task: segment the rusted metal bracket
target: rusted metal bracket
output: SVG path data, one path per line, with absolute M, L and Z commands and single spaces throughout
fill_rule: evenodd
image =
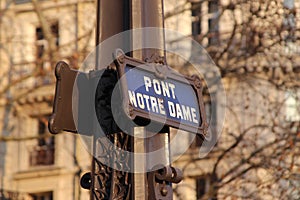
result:
M 91 103 L 92 99 L 91 90 L 91 82 L 90 80 L 91 72 L 85 73 L 75 70 L 71 69 L 67 63 L 61 61 L 57 63 L 55 70 L 55 75 L 57 80 L 56 84 L 56 88 L 53 108 L 53 112 L 49 120 L 49 130 L 52 134 L 56 134 L 62 131 L 66 131 L 75 133 L 79 133 L 89 135 L 92 133 L 92 126 L 91 113 L 92 109 Z
M 150 63 L 158 63 L 163 65 L 167 64 L 165 63 L 165 59 L 164 57 L 159 55 L 158 53 L 153 53 L 155 54 L 152 54 L 150 58 L 146 58 L 145 61 L 145 62 Z
M 171 166 L 165 166 L 165 167 L 149 173 L 148 175 L 149 191 L 152 191 L 149 195 L 149 200 L 168 200 L 172 199 L 173 194 L 172 187 L 171 183 L 178 183 L 183 179 L 183 175 L 181 170 L 178 169 Z
M 146 58 L 145 61 L 145 62 L 149 64 L 149 67 L 152 67 L 156 77 L 157 77 L 164 80 L 165 78 L 166 80 L 167 76 L 168 66 L 166 65 L 165 58 L 156 53 L 154 53 L 150 58 Z
M 87 135 L 90 135 L 94 133 L 93 126 L 96 122 L 92 117 L 92 113 L 96 111 L 97 118 L 104 133 L 107 134 L 118 132 L 118 128 L 114 122 L 111 112 L 111 93 L 117 80 L 117 74 L 115 70 L 109 69 L 94 70 L 87 73 L 82 72 L 71 69 L 67 63 L 61 61 L 56 65 L 55 74 L 57 81 L 53 109 L 53 113 L 49 120 L 49 129 L 52 134 L 56 134 L 62 131 L 65 131 Z
M 56 134 L 62 131 L 67 131 L 77 133 L 77 130 L 73 119 L 72 110 L 72 98 L 73 88 L 78 71 L 70 69 L 69 65 L 62 61 L 57 63 L 55 70 L 55 75 L 57 80 L 56 84 L 56 88 L 54 101 L 53 112 L 49 120 L 49 129 L 52 134 Z

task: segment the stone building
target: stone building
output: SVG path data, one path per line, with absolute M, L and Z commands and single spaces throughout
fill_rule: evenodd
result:
M 0 175 L 1 179 L 0 186 L 0 199 L 48 200 L 57 199 L 89 199 L 89 192 L 80 188 L 79 181 L 82 174 L 90 171 L 91 157 L 87 152 L 79 136 L 67 133 L 55 135 L 48 134 L 48 119 L 51 113 L 55 89 L 54 67 L 56 62 L 63 59 L 71 64 L 73 68 L 78 68 L 77 64 L 85 57 L 85 52 L 89 52 L 94 43 L 95 6 L 94 1 L 38 1 L 16 0 L 14 1 L 0 1 L 1 18 L 0 27 L 0 47 L 1 77 L 1 126 Z
M 270 1 L 229 1 L 225 0 L 197 1 L 166 1 L 166 26 L 184 33 L 180 38 L 175 38 L 169 45 L 181 45 L 174 42 L 190 37 L 199 42 L 206 50 L 220 71 L 226 96 L 217 95 L 221 91 L 210 86 L 210 97 L 205 100 L 212 134 L 218 134 L 218 123 L 223 123 L 222 130 L 217 143 L 210 153 L 203 158 L 200 156 L 200 150 L 196 140 L 184 154 L 172 164 L 183 170 L 185 179 L 175 187 L 175 199 L 299 199 L 299 163 L 296 159 L 299 155 L 299 61 L 298 54 L 299 38 L 298 25 L 300 8 L 299 2 L 286 0 Z M 185 49 L 185 52 L 189 52 L 190 60 L 197 59 L 200 54 L 191 45 L 177 47 Z M 177 147 L 173 149 L 173 154 L 180 153 L 183 144 L 188 144 L 192 135 L 187 134 L 181 140 Z M 186 73 L 187 69 L 192 69 L 187 61 L 175 57 L 174 66 L 181 61 L 183 67 L 178 68 L 182 73 Z M 213 76 L 209 72 L 203 77 L 208 83 Z M 220 101 L 227 104 L 217 106 Z

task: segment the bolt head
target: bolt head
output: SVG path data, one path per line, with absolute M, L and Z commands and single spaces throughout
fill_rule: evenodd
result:
M 168 192 L 167 188 L 166 187 L 162 187 L 160 192 L 161 192 L 162 197 L 163 196 L 167 196 Z

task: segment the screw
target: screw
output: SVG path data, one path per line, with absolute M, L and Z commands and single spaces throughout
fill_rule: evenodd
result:
M 162 187 L 160 192 L 162 192 L 160 193 L 164 196 L 167 196 L 168 192 L 169 191 L 165 188 L 167 187 Z

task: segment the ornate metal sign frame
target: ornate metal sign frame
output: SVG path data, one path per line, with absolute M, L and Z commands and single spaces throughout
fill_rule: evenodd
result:
M 151 120 L 160 123 L 163 121 L 165 121 L 164 125 L 201 135 L 204 140 L 207 133 L 208 123 L 207 125 L 205 110 L 202 95 L 203 86 L 199 77 L 194 75 L 190 77 L 184 76 L 164 65 L 155 63 L 147 63 L 127 56 L 122 52 L 116 52 L 115 58 L 116 56 L 115 62 L 117 69 L 119 78 L 121 82 L 121 90 L 123 101 L 123 109 L 127 117 L 131 120 L 137 122 L 141 121 L 150 120 L 149 116 L 149 112 L 139 109 L 130 104 L 128 92 L 128 86 L 126 78 L 121 78 L 126 75 L 125 67 L 128 66 L 138 70 L 142 70 L 154 74 L 158 79 L 165 80 L 172 79 L 179 82 L 186 84 L 188 83 L 195 92 L 198 102 L 199 114 L 201 119 L 201 123 L 198 127 L 183 123 L 179 123 L 175 120 L 165 117 L 160 116 L 159 114 L 151 113 Z

